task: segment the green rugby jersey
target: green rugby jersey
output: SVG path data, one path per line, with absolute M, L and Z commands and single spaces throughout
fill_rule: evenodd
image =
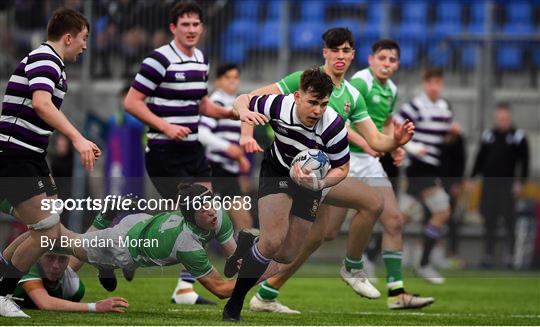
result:
M 135 247 L 129 246 L 130 255 L 139 266 L 163 266 L 181 263 L 196 278 L 203 277 L 211 271 L 212 267 L 203 245 L 215 238 L 221 244 L 228 242 L 233 236 L 233 227 L 229 218 L 218 211 L 218 220 L 215 230 L 205 231 L 184 219 L 183 215 L 179 212 L 161 213 L 143 220 L 128 230 L 126 234 L 130 239 L 149 240 L 158 240 L 159 246 L 155 247 Z
M 394 111 L 397 97 L 397 86 L 389 79 L 385 85 L 383 85 L 374 77 L 370 68 L 366 68 L 355 73 L 349 82 L 360 92 L 366 103 L 367 107 L 367 111 L 369 115 L 379 131 L 382 132 L 384 124 L 388 118 Z M 364 150 L 352 144 L 350 147 L 351 152 L 363 153 Z M 350 126 L 355 130 L 354 126 Z
M 44 281 L 43 282 L 44 287 L 49 295 L 54 297 L 76 302 L 80 302 L 84 295 L 85 291 L 85 286 L 76 273 L 68 266 L 57 282 L 53 285 Z M 42 273 L 42 269 L 38 263 L 33 265 L 27 274 L 22 277 L 14 291 L 14 296 L 24 299 L 23 306 L 27 308 L 36 308 L 36 306 L 30 298 L 22 286 L 23 283 L 35 280 L 43 280 Z
M 329 103 L 328 107 L 331 108 L 339 114 L 344 121 L 350 120 L 353 123 L 361 121 L 369 118 L 365 101 L 360 94 L 350 83 L 345 80 L 343 80 L 340 88 L 334 86 L 333 91 L 329 99 Z M 276 83 L 282 94 L 289 94 L 299 90 L 300 80 L 303 71 L 297 71 L 285 77 Z M 321 70 L 324 68 L 321 65 Z

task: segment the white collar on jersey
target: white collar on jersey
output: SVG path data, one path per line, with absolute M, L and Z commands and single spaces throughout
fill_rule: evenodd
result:
M 191 56 L 189 56 L 182 52 L 176 45 L 173 39 L 170 43 L 171 46 L 177 55 L 178 56 L 179 56 L 182 61 L 197 61 L 197 55 L 196 57 L 197 48 L 194 47 L 193 50 L 193 55 Z

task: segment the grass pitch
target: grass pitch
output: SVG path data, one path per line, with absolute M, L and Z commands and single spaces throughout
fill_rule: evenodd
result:
M 288 315 L 269 313 L 252 313 L 248 311 L 248 302 L 255 290 L 247 296 L 241 325 L 540 325 L 540 277 L 531 273 L 489 272 L 478 272 L 474 271 L 447 273 L 447 284 L 440 286 L 430 285 L 419 279 L 407 274 L 405 278 L 406 287 L 409 291 L 435 297 L 436 301 L 432 306 L 419 310 L 390 311 L 386 307 L 386 297 L 376 300 L 369 300 L 358 297 L 338 276 L 338 265 L 311 265 L 304 266 L 298 277 L 292 279 L 282 290 L 279 298 L 282 303 L 301 311 L 302 315 Z M 47 312 L 32 310 L 25 310 L 33 319 L 14 319 L 0 318 L 0 325 L 235 325 L 221 321 L 221 314 L 225 301 L 218 301 L 218 306 L 189 306 L 171 304 L 170 297 L 177 281 L 174 277 L 177 268 L 139 270 L 133 282 L 129 283 L 122 279 L 119 271 L 119 284 L 116 292 L 110 293 L 101 288 L 95 274 L 88 269 L 81 274 L 87 291 L 83 301 L 93 302 L 108 296 L 122 296 L 129 301 L 130 307 L 125 314 L 102 314 Z M 211 299 L 216 299 L 199 284 L 195 287 L 199 293 Z M 376 286 L 382 291 L 386 285 L 381 281 Z M 152 277 L 148 276 L 172 276 L 168 277 Z

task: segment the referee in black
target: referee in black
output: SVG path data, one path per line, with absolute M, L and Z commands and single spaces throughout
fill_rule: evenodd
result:
M 527 139 L 523 130 L 517 128 L 513 125 L 510 106 L 506 103 L 500 103 L 496 106 L 495 115 L 495 126 L 483 132 L 480 146 L 473 169 L 472 176 L 483 175 L 483 183 L 481 205 L 481 213 L 484 218 L 485 238 L 485 251 L 482 266 L 490 269 L 494 264 L 494 253 L 497 236 L 498 221 L 500 216 L 504 217 L 506 242 L 505 254 L 508 261 L 514 253 L 515 233 L 515 223 L 516 219 L 514 213 L 515 199 L 521 191 L 522 186 L 528 177 L 529 159 L 529 152 Z

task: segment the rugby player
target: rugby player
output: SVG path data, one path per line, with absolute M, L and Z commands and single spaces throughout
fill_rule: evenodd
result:
M 424 71 L 422 80 L 423 92 L 401 107 L 396 118 L 401 121 L 406 120 L 414 121 L 418 126 L 418 132 L 410 144 L 405 147 L 410 157 L 411 162 L 406 172 L 408 179 L 408 192 L 422 202 L 429 212 L 430 216 L 428 221 L 424 228 L 423 250 L 420 263 L 415 269 L 417 275 L 434 284 L 441 284 L 445 282 L 444 278 L 430 263 L 430 255 L 442 233 L 443 228 L 450 217 L 450 198 L 442 186 L 441 181 L 441 150 L 447 136 L 451 134 L 459 134 L 461 129 L 458 123 L 453 121 L 453 114 L 449 102 L 441 96 L 444 84 L 443 71 L 437 68 L 429 68 Z
M 210 262 L 203 246 L 215 238 L 221 245 L 227 257 L 233 254 L 236 248 L 236 242 L 233 237 L 233 227 L 229 217 L 220 215 L 212 206 L 213 193 L 202 184 L 180 185 L 179 196 L 182 200 L 179 211 L 159 213 L 153 216 L 143 213 L 127 215 L 116 226 L 80 234 L 68 231 L 65 232 L 69 239 L 65 239 L 63 243 L 56 243 L 55 250 L 71 253 L 80 260 L 91 264 L 100 269 L 112 269 L 119 268 L 132 270 L 141 267 L 182 264 L 202 285 L 219 298 L 228 298 L 232 292 L 235 280 L 224 280 Z M 197 294 L 187 288 L 184 293 L 191 293 L 192 300 L 196 301 Z M 102 221 L 95 221 L 93 227 L 104 226 Z M 193 200 L 198 197 L 203 200 Z
M 233 198 L 243 196 L 240 185 L 240 176 L 249 172 L 251 164 L 239 144 L 241 121 L 229 119 L 218 119 L 202 115 L 199 124 L 199 140 L 205 146 L 206 154 L 212 169 L 212 185 L 214 192 L 222 197 L 227 196 Z M 216 69 L 215 90 L 210 97 L 215 103 L 227 108 L 231 108 L 236 97 L 240 81 L 240 70 L 236 64 L 223 64 Z M 227 210 L 233 222 L 236 231 L 252 228 L 253 224 L 252 217 L 248 210 L 241 208 L 237 210 Z
M 169 30 L 174 35 L 171 42 L 156 49 L 144 59 L 128 93 L 124 101 L 124 105 L 127 111 L 150 127 L 147 134 L 148 145 L 145 155 L 145 167 L 153 184 L 163 198 L 174 198 L 177 193 L 177 185 L 182 181 L 197 181 L 210 188 L 211 168 L 205 156 L 204 148 L 198 140 L 198 123 L 201 115 L 219 118 L 235 118 L 231 109 L 224 108 L 214 103 L 208 96 L 207 84 L 209 67 L 208 58 L 197 46 L 203 32 L 204 17 L 202 9 L 194 2 L 179 2 L 172 9 L 170 15 Z M 178 285 L 173 293 L 173 297 L 184 288 L 191 288 L 195 279 L 186 271 L 182 271 Z M 179 299 L 179 303 L 188 304 L 194 303 L 184 302 Z M 208 303 L 199 298 L 199 303 Z
M 345 208 L 354 208 L 357 212 L 351 223 L 347 247 L 347 254 L 341 272 L 343 278 L 359 295 L 370 298 L 376 298 L 380 296 L 378 290 L 371 285 L 362 267 L 362 253 L 369 239 L 373 225 L 377 216 L 366 212 L 366 200 L 374 190 L 364 184 L 384 183 L 386 181 L 379 178 L 367 179 L 372 170 L 366 175 L 364 170 L 355 164 L 349 172 L 349 176 L 357 178 L 348 178 L 329 192 L 340 198 L 341 202 L 340 208 L 335 207 L 327 212 L 321 207 L 318 217 L 308 235 L 306 243 L 301 253 L 289 266 L 280 268 L 284 271 L 264 282 L 258 292 L 250 301 L 250 309 L 257 311 L 269 311 L 285 313 L 298 313 L 298 311 L 289 309 L 276 300 L 279 290 L 307 259 L 321 244 L 327 234 L 334 234 L 326 238 L 334 238 L 342 223 L 345 216 Z M 366 105 L 362 96 L 350 83 L 345 80 L 344 76 L 354 57 L 354 39 L 352 33 L 346 28 L 334 28 L 327 31 L 323 36 L 324 45 L 323 54 L 326 63 L 320 68 L 331 76 L 335 86 L 331 96 L 329 106 L 341 115 L 352 122 L 349 131 L 349 144 L 356 149 L 363 146 L 373 153 L 378 153 L 372 150 L 356 130 L 367 136 L 366 140 L 370 141 L 381 152 L 394 150 L 398 146 L 407 142 L 410 137 L 401 139 L 396 145 L 380 148 L 375 139 L 388 137 L 379 132 L 375 123 L 370 120 L 366 110 Z M 293 73 L 276 83 L 255 91 L 255 94 L 265 92 L 286 93 L 297 89 L 297 73 Z M 352 190 L 362 190 L 349 198 Z M 364 112 L 362 119 L 358 119 L 358 112 Z
M 19 63 L 8 82 L 2 104 L 2 112 L 0 118 L 0 177 L 1 181 L 0 198 L 9 201 L 13 206 L 13 216 L 29 227 L 31 236 L 18 243 L 11 258 L 4 258 L 0 253 L 0 315 L 10 317 L 27 317 L 7 295 L 12 293 L 19 279 L 23 276 L 45 251 L 39 244 L 40 236 L 56 239 L 60 236 L 60 216 L 41 209 L 41 199 L 56 199 L 57 189 L 45 159 L 50 134 L 57 130 L 68 138 L 80 154 L 82 164 L 88 170 L 92 172 L 95 160 L 102 154 L 99 148 L 93 143 L 82 136 L 59 109 L 68 88 L 64 61 L 75 61 L 86 49 L 89 32 L 89 24 L 86 18 L 78 12 L 70 9 L 59 9 L 52 14 L 47 27 L 47 41 L 31 52 Z
M 112 297 L 98 301 L 94 303 L 82 303 L 81 301 L 85 294 L 85 285 L 74 270 L 68 265 L 70 256 L 50 252 L 44 254 L 25 276 L 21 278 L 14 292 L 14 296 L 23 300 L 21 306 L 25 308 L 55 311 L 82 312 L 95 312 L 100 313 L 111 312 L 122 313 L 129 305 L 127 301 L 120 297 Z
M 372 209 L 371 213 L 376 217 L 383 207 L 382 200 L 367 188 L 352 189 L 347 181 L 341 182 L 348 172 L 348 163 L 340 162 L 335 159 L 336 155 L 342 155 L 345 150 L 340 153 L 329 145 L 313 143 L 313 139 L 325 142 L 324 136 L 331 133 L 318 131 L 321 127 L 325 130 L 338 127 L 336 120 L 345 121 L 333 110 L 325 111 L 335 86 L 330 77 L 318 67 L 301 73 L 298 91 L 286 96 L 268 95 L 260 96 L 250 95 L 237 99 L 235 107 L 243 110 L 240 117 L 248 110 L 247 100 L 249 100 L 249 109 L 262 112 L 262 108 L 269 108 L 270 112 L 265 114 L 271 121 L 272 128 L 276 134 L 274 142 L 264 153 L 268 163 L 278 161 L 282 167 L 287 167 L 296 154 L 306 148 L 319 148 L 329 153 L 334 173 L 319 181 L 310 181 L 296 165 L 292 171 L 292 177 L 298 183 L 314 190 L 330 189 L 325 198 L 326 203 L 342 206 L 358 207 L 358 203 L 354 203 L 353 198 L 363 191 L 367 192 L 365 207 Z M 263 178 L 259 184 L 259 218 L 261 226 L 261 240 L 266 232 L 266 240 L 260 247 L 253 245 L 251 253 L 243 256 L 242 269 L 239 274 L 239 281 L 231 298 L 225 307 L 223 320 L 239 320 L 245 294 L 257 282 L 254 277 L 241 279 L 250 275 L 261 276 L 265 271 L 270 259 L 286 264 L 291 263 L 301 250 L 303 242 L 295 239 L 307 233 L 316 217 L 322 194 L 314 194 L 313 205 L 309 216 L 303 212 L 309 207 L 309 202 L 301 204 L 300 197 L 293 191 L 285 190 L 285 180 L 278 180 L 278 187 L 269 187 L 268 179 Z M 398 146 L 401 141 L 408 141 L 414 127 L 410 124 L 396 128 L 395 139 L 377 135 L 373 137 L 375 146 L 384 149 Z M 261 151 L 260 147 L 253 138 L 253 129 L 243 126 L 242 134 L 247 151 Z M 330 80 L 329 85 L 325 82 L 318 86 L 321 91 L 313 92 L 307 82 L 311 79 L 318 81 L 318 75 L 323 76 L 323 80 Z M 260 177 L 277 176 L 286 176 L 283 169 L 270 173 L 263 168 Z M 345 124 L 342 131 L 334 135 L 345 134 L 339 141 L 340 146 L 348 147 Z M 364 110 L 356 112 L 357 121 L 366 121 L 370 118 Z M 307 119 L 299 124 L 294 120 L 303 110 Z M 325 126 L 326 115 L 335 118 L 330 126 Z M 245 268 L 246 258 L 250 258 L 254 268 Z M 295 106 L 282 100 L 295 98 Z M 299 127 L 301 133 L 292 132 L 288 129 Z M 291 201 L 290 196 L 294 198 L 292 208 L 287 206 Z M 290 227 L 287 222 L 290 210 L 291 216 Z M 343 53 L 348 50 L 339 49 L 336 53 Z M 268 220 L 263 228 L 262 219 Z M 284 211 L 276 214 L 276 208 Z M 322 113 L 317 111 L 320 106 Z M 337 67 L 342 68 L 341 62 Z M 349 156 L 347 149 L 347 162 Z M 344 161 L 345 157 L 338 159 Z

